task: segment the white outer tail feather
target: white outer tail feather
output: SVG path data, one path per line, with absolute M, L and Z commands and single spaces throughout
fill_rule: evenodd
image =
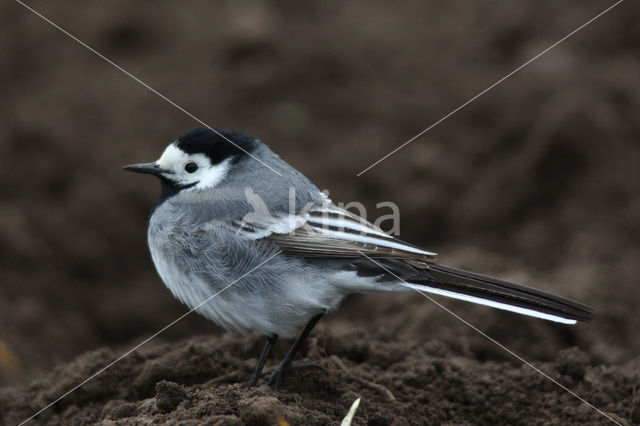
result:
M 413 284 L 404 282 L 400 285 L 414 290 L 427 292 L 452 298 L 470 302 L 525 315 L 565 324 L 576 324 L 576 320 L 533 310 L 534 309 L 525 308 L 485 299 L 475 296 L 458 293 L 452 291 L 435 288 L 423 285 Z

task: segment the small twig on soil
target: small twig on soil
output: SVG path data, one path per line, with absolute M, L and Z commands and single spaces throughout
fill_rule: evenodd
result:
M 354 377 L 353 377 L 355 380 L 359 382 L 384 395 L 390 402 L 397 401 L 392 392 L 382 385 L 372 382 L 362 378 Z
M 396 401 L 396 399 L 392 392 L 384 386 L 377 383 L 372 382 L 363 378 L 358 377 L 351 375 L 349 375 L 350 378 L 374 390 L 383 395 L 390 401 Z M 329 359 L 340 369 L 347 373 L 348 373 L 348 369 L 340 359 L 336 355 L 332 355 Z

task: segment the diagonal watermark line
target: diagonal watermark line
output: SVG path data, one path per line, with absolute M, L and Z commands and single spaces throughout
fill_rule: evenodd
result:
M 465 107 L 486 93 L 512 76 L 575 34 L 605 14 L 625 0 L 620 0 L 615 3 L 561 39 L 542 51 L 532 58 L 521 65 L 517 68 L 471 98 L 438 120 L 422 131 L 379 159 L 357 174 L 358 177 L 377 165 L 395 153 L 439 124 Z
M 413 289 L 438 306 L 498 346 L 555 384 L 611 421 L 620 426 L 623 425 L 610 416 L 587 401 L 571 390 L 554 379 L 544 372 L 527 361 L 522 357 L 514 352 L 467 321 L 434 299 L 424 292 L 412 287 L 407 287 Z M 412 285 L 399 277 L 374 259 L 359 251 L 360 254 L 405 284 Z
M 23 425 L 67 396 L 112 366 L 120 361 L 133 352 L 184 318 L 203 305 L 207 303 L 233 285 L 245 277 L 265 264 L 278 255 L 282 253 L 282 250 L 280 250 L 220 290 L 181 316 L 164 327 L 129 350 L 107 365 L 99 370 L 77 385 L 23 421 L 17 426 L 22 426 Z
M 229 139 L 178 104 L 149 85 L 131 73 L 84 42 L 43 15 L 31 7 L 20 0 L 14 0 L 18 3 L 78 43 L 138 83 L 170 104 L 174 107 L 221 137 L 281 177 L 282 174 Z

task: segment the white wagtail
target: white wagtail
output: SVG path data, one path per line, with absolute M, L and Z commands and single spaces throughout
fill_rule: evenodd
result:
M 249 385 L 256 385 L 269 354 L 279 335 L 292 336 L 307 324 L 269 381 L 269 386 L 278 389 L 296 351 L 322 315 L 337 308 L 344 297 L 350 293 L 424 291 L 567 324 L 591 320 L 595 315 L 591 308 L 571 300 L 528 287 L 434 263 L 435 254 L 386 234 L 379 228 L 331 202 L 317 187 L 258 140 L 236 132 L 217 128 L 201 127 L 182 136 L 168 146 L 157 162 L 125 166 L 125 170 L 156 175 L 161 181 L 161 194 L 152 209 L 148 231 L 148 244 L 159 275 L 176 298 L 224 328 L 244 334 L 256 330 L 268 337 Z M 296 207 L 291 206 L 292 190 Z

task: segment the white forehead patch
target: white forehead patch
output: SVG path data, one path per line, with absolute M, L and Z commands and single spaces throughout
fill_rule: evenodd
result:
M 175 171 L 172 169 L 177 165 L 183 165 L 191 160 L 189 155 L 180 149 L 174 144 L 172 142 L 165 150 L 161 156 L 156 162 L 159 167 L 163 169 Z
M 188 154 L 183 151 L 172 142 L 165 150 L 156 163 L 160 168 L 167 171 L 162 176 L 180 185 L 188 185 L 197 184 L 193 187 L 198 189 L 215 187 L 218 184 L 226 177 L 230 166 L 231 158 L 212 166 L 209 157 L 204 154 Z M 189 163 L 195 163 L 198 167 L 195 172 L 189 173 L 185 171 L 185 165 Z

